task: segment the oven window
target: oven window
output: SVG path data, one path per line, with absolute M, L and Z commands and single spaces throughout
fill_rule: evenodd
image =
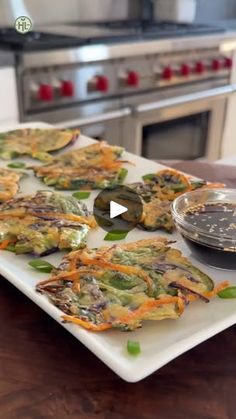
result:
M 146 126 L 143 129 L 142 154 L 144 157 L 155 160 L 166 159 L 168 160 L 173 159 L 190 160 L 200 158 L 205 156 L 207 142 L 210 112 L 201 113 L 172 120 L 158 123 Z

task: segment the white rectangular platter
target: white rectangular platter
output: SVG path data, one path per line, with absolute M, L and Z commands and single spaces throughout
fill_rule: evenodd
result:
M 199 301 L 190 305 L 179 320 L 165 320 L 158 322 L 146 322 L 142 328 L 134 332 L 126 333 L 115 330 L 101 333 L 89 332 L 73 324 L 62 324 L 61 319 L 62 312 L 51 304 L 46 297 L 39 294 L 35 291 L 35 286 L 38 281 L 47 277 L 47 275 L 36 272 L 28 266 L 28 261 L 33 258 L 29 256 L 16 256 L 10 252 L 0 251 L 0 273 L 72 334 L 117 374 L 127 382 L 136 382 L 146 377 L 178 356 L 214 335 L 234 324 L 236 320 L 236 300 L 230 300 L 214 299 L 208 304 Z M 164 166 L 126 152 L 123 158 L 133 161 L 135 165 L 127 165 L 128 170 L 127 183 L 141 180 L 142 175 L 160 170 Z M 178 233 L 170 236 L 177 241 L 174 246 L 179 248 L 197 266 L 211 276 L 213 280 L 217 283 L 223 280 L 230 280 L 235 286 L 236 282 L 236 272 L 228 272 L 207 267 L 193 259 Z M 21 193 L 33 193 L 40 189 L 46 189 L 44 185 L 32 175 L 21 182 Z M 90 233 L 88 239 L 88 245 L 92 247 L 103 245 L 112 244 L 103 240 L 105 232 L 100 228 Z M 126 237 L 125 242 L 129 242 L 166 234 L 157 232 L 147 232 L 135 229 Z M 142 352 L 139 357 L 131 357 L 126 350 L 127 339 L 139 340 Z M 65 150 L 67 151 L 90 144 L 94 141 L 81 135 L 75 145 Z M 61 252 L 44 258 L 55 265 L 58 265 L 63 255 Z M 90 198 L 84 202 L 88 205 L 89 209 L 93 209 L 93 201 L 98 192 L 92 192 Z M 33 127 L 43 128 L 49 125 L 37 123 Z M 18 159 L 22 161 L 32 164 L 32 159 Z M 7 165 L 1 162 L 1 166 Z M 69 194 L 73 192 L 65 192 Z

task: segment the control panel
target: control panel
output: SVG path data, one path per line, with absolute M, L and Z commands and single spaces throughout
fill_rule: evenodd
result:
M 211 79 L 230 77 L 233 61 L 231 54 L 221 54 L 218 48 L 210 49 L 150 55 L 132 58 L 109 60 L 98 63 L 54 66 L 45 68 L 43 67 L 26 70 L 23 77 L 23 83 L 25 95 L 24 110 L 30 110 L 76 103 L 114 96 L 128 95 L 133 93 L 177 85 L 189 84 Z
M 171 80 L 174 76 L 186 78 L 192 75 L 200 75 L 207 74 L 212 76 L 212 72 L 218 72 L 232 69 L 233 62 L 231 57 L 219 57 L 218 58 L 214 58 L 207 60 L 198 60 L 194 62 L 190 62 L 188 61 L 180 63 L 177 67 L 173 65 L 168 65 L 163 67 L 161 74 L 163 80 Z

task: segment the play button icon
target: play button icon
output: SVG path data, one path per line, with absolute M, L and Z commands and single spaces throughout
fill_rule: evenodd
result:
M 110 204 L 110 217 L 111 219 L 116 217 L 128 211 L 128 208 L 113 201 L 111 201 Z
M 99 193 L 94 202 L 93 213 L 98 225 L 105 230 L 109 232 L 128 232 L 134 228 L 141 220 L 143 213 L 143 209 L 142 200 L 136 192 L 129 187 L 121 185 L 105 189 Z

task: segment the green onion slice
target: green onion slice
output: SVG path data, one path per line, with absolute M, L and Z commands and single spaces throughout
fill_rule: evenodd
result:
M 220 291 L 219 290 L 218 296 L 223 299 L 227 299 L 236 298 L 236 286 L 232 286 L 227 288 L 226 288 Z
M 72 197 L 73 196 L 75 198 L 80 200 L 87 199 L 90 197 L 91 193 L 92 192 L 84 191 L 80 191 L 73 193 Z
M 127 343 L 127 350 L 130 355 L 135 356 L 139 355 L 141 352 L 141 350 L 140 343 L 137 341 L 128 340 Z
M 177 192 L 181 192 L 185 190 L 187 187 L 187 185 L 182 183 L 178 183 L 180 184 L 174 184 L 170 185 L 170 187 L 173 191 Z
M 50 273 L 55 267 L 50 263 L 44 260 L 39 259 L 35 259 L 31 261 L 28 264 L 36 270 L 42 272 L 46 273 Z
M 9 244 L 6 248 L 6 250 L 11 252 L 15 253 L 15 245 L 13 244 Z
M 126 177 L 128 173 L 128 170 L 125 168 L 121 168 L 121 169 L 118 176 L 119 182 L 123 182 L 123 181 Z
M 127 231 L 124 232 L 115 231 L 107 233 L 105 237 L 104 238 L 105 241 L 116 241 L 125 239 L 128 233 Z
M 143 178 L 141 179 L 146 180 L 152 180 L 155 175 L 153 174 L 147 174 L 141 177 Z
M 26 164 L 23 162 L 12 162 L 7 165 L 9 168 L 20 169 L 25 168 Z

